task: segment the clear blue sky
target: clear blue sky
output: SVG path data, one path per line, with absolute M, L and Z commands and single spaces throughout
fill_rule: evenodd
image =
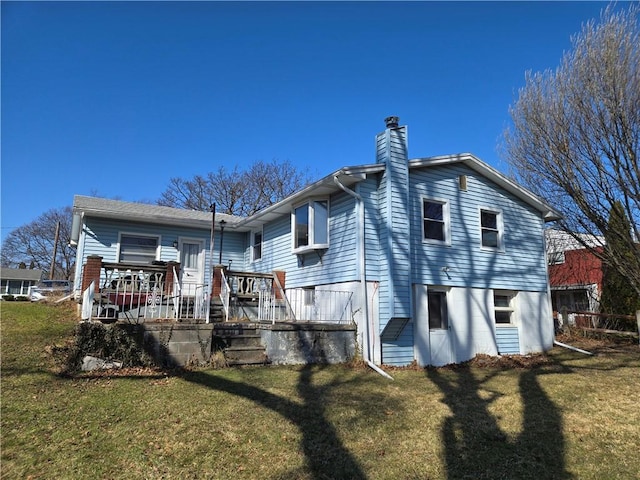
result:
M 396 114 L 409 128 L 409 156 L 418 157 L 470 152 L 502 171 L 507 171 L 495 148 L 509 119 L 508 110 L 524 80 L 525 71 L 555 68 L 583 22 L 598 17 L 606 2 L 442 2 L 278 2 L 1 2 L 2 25 L 1 118 L 2 236 L 51 209 L 71 205 L 74 194 L 91 194 L 131 201 L 156 201 L 172 177 L 186 177 L 260 160 L 287 159 L 319 178 L 343 166 L 374 163 L 374 135 L 384 129 L 384 117 Z

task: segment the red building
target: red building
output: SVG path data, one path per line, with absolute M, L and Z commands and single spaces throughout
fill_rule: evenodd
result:
M 549 266 L 549 276 L 552 300 L 553 310 L 558 311 L 564 306 L 570 311 L 582 311 L 597 312 L 599 308 L 599 301 L 602 290 L 603 270 L 602 261 L 592 252 L 567 234 L 556 230 L 547 230 L 546 235 Z M 602 239 L 588 237 L 593 245 Z

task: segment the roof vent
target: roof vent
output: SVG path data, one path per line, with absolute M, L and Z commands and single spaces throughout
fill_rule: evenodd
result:
M 398 126 L 399 121 L 399 117 L 395 116 L 390 116 L 385 118 L 385 123 L 387 128 L 397 128 Z

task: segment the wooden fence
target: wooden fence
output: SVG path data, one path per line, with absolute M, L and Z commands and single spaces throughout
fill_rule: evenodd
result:
M 636 315 L 623 315 L 581 311 L 573 311 L 563 308 L 558 314 L 557 319 L 561 328 L 565 328 L 569 326 L 573 326 L 586 331 L 591 331 L 601 333 L 615 334 L 638 337 L 640 340 L 640 310 L 636 312 Z

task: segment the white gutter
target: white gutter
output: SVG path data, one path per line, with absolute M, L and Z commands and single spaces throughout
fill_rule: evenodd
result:
M 358 212 L 358 224 L 357 233 L 360 252 L 358 263 L 361 287 L 361 292 L 364 317 L 366 326 L 367 344 L 367 349 L 365 361 L 369 367 L 386 378 L 393 380 L 391 376 L 385 372 L 371 361 L 372 356 L 371 352 L 373 347 L 372 336 L 372 330 L 370 322 L 367 297 L 366 274 L 365 248 L 364 227 L 365 221 L 363 200 L 361 195 L 346 187 L 340 182 L 337 175 L 333 175 L 334 182 L 341 190 L 350 195 L 356 200 Z

